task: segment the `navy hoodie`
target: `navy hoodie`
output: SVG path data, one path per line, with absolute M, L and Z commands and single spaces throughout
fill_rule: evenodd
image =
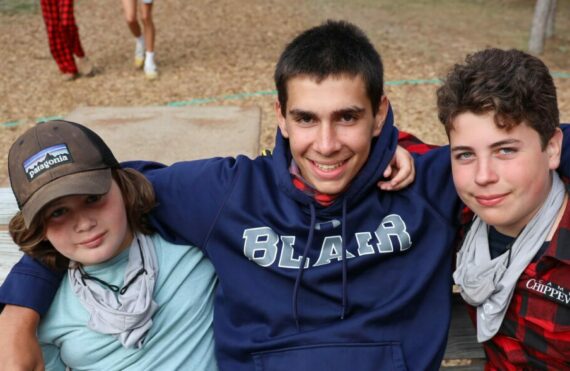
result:
M 152 216 L 153 223 L 161 235 L 171 242 L 197 245 L 210 258 L 220 279 L 215 300 L 214 327 L 218 365 L 223 370 L 237 371 L 392 370 L 438 370 L 444 353 L 450 316 L 452 248 L 461 205 L 452 183 L 448 147 L 440 148 L 418 158 L 416 162 L 417 175 L 413 185 L 400 192 L 383 192 L 375 185 L 393 155 L 398 141 L 391 111 L 379 137 L 373 140 L 369 159 L 348 188 L 331 206 L 322 207 L 311 197 L 294 187 L 289 170 L 291 158 L 288 142 L 278 131 L 273 155 L 251 159 L 242 156 L 177 163 L 168 167 L 157 163 L 139 162 L 127 164 L 141 171 L 151 180 L 157 193 L 158 205 Z M 38 310 L 48 306 L 58 282 L 25 257 L 16 267 L 0 293 L 0 300 L 5 303 L 16 303 L 17 291 L 25 290 Z M 19 269 L 26 277 L 17 279 Z M 38 283 L 40 273 L 46 282 Z

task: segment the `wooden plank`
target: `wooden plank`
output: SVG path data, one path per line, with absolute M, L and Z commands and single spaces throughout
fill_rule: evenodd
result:
M 14 196 L 10 188 L 0 188 L 0 226 L 7 226 L 9 222 L 12 217 L 18 210 L 17 204 Z
M 460 295 L 453 293 L 452 319 L 444 359 L 444 367 L 441 369 L 464 370 L 483 370 L 485 355 L 482 346 L 477 341 L 475 328 L 467 312 L 466 305 Z M 457 366 L 445 366 L 447 364 L 457 364 Z
M 13 265 L 18 261 L 22 254 L 19 250 L 18 246 L 13 242 L 11 237 L 8 232 L 8 224 L 13 215 L 18 211 L 17 203 L 10 188 L 0 188 L 0 284 L 2 283 Z
M 445 371 L 484 371 L 485 361 L 480 359 L 473 360 L 469 359 L 470 360 L 465 360 L 457 365 L 446 365 L 445 360 L 440 370 Z
M 19 250 L 17 245 L 13 242 L 11 237 L 7 231 L 0 231 L 0 284 L 3 282 L 11 268 L 20 258 L 22 256 L 22 252 Z

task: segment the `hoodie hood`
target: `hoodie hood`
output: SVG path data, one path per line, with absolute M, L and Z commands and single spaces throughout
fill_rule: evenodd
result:
M 398 142 L 398 132 L 394 125 L 393 114 L 391 106 L 389 106 L 386 118 L 379 136 L 372 138 L 372 142 L 368 159 L 348 187 L 329 208 L 332 212 L 341 208 L 345 199 L 349 206 L 359 200 L 362 196 L 366 194 L 370 187 L 376 187 L 376 184 L 382 177 L 383 170 L 387 167 L 394 155 Z M 278 187 L 290 197 L 303 204 L 315 203 L 314 199 L 296 188 L 292 183 L 289 168 L 292 158 L 288 139 L 284 138 L 279 128 L 278 128 L 273 156 L 275 165 L 274 168 L 275 177 L 278 182 Z

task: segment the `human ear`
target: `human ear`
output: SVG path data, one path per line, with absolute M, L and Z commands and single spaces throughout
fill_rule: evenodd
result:
M 378 110 L 374 118 L 374 122 L 373 135 L 375 137 L 379 135 L 386 119 L 389 107 L 389 101 L 387 97 L 383 95 L 380 100 Z
M 274 103 L 274 109 L 275 113 L 278 123 L 278 125 L 284 138 L 288 138 L 289 136 L 287 130 L 286 124 L 286 120 L 282 113 L 281 105 L 278 99 L 276 99 Z
M 553 170 L 559 167 L 560 162 L 563 134 L 560 128 L 557 128 L 555 132 L 548 142 L 545 149 L 546 153 L 548 157 L 549 169 Z

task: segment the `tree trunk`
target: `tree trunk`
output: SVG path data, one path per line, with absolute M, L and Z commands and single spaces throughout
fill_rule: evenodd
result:
M 547 39 L 552 37 L 554 35 L 555 31 L 555 24 L 556 12 L 557 0 L 550 0 L 551 3 L 550 6 L 547 20 L 545 36 Z
M 544 43 L 546 31 L 546 25 L 551 3 L 551 0 L 537 0 L 535 7 L 534 17 L 533 18 L 530 37 L 529 44 L 529 52 L 535 54 L 542 54 L 544 47 Z

